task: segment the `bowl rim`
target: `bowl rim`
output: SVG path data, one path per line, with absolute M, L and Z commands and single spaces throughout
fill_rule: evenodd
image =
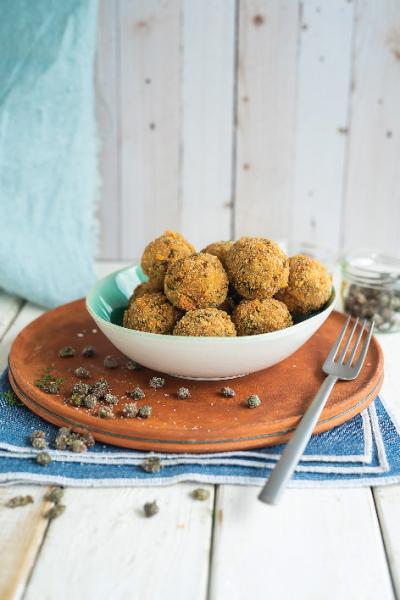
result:
M 91 300 L 101 286 L 106 280 L 113 279 L 120 273 L 136 268 L 141 265 L 135 263 L 112 272 L 98 280 L 92 287 L 87 294 L 85 300 L 85 304 L 88 311 L 94 320 L 100 320 L 108 327 L 117 331 L 122 330 L 125 334 L 134 337 L 141 337 L 156 340 L 162 343 L 167 343 L 172 340 L 181 343 L 207 343 L 211 342 L 220 344 L 233 342 L 237 344 L 241 342 L 247 343 L 266 339 L 271 340 L 290 335 L 294 332 L 306 327 L 311 322 L 325 313 L 333 310 L 336 297 L 336 291 L 333 285 L 331 296 L 324 308 L 312 316 L 298 323 L 286 328 L 272 332 L 261 334 L 242 336 L 175 336 L 163 334 L 159 334 L 131 329 L 116 324 L 105 319 L 91 308 L 90 303 Z

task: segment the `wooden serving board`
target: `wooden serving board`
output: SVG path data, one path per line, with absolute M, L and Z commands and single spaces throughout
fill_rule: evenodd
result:
M 286 442 L 323 380 L 322 364 L 344 321 L 344 315 L 334 311 L 321 329 L 298 351 L 280 364 L 260 372 L 226 382 L 184 380 L 165 375 L 166 383 L 162 389 L 154 390 L 149 387 L 149 378 L 159 374 L 147 369 L 132 372 L 126 368 L 127 358 L 117 350 L 98 329 L 87 312 L 83 299 L 49 311 L 28 325 L 17 337 L 12 347 L 9 360 L 10 381 L 15 392 L 22 402 L 34 412 L 53 424 L 90 430 L 97 440 L 119 446 L 136 449 L 177 452 L 207 452 L 241 450 Z M 378 395 L 383 379 L 383 356 L 378 342 L 373 337 L 361 375 L 353 382 L 338 382 L 314 432 L 322 432 L 340 424 L 362 411 Z M 85 366 L 92 374 L 89 383 L 103 376 L 109 382 L 112 392 L 121 398 L 115 410 L 116 419 L 101 419 L 87 409 L 73 407 L 66 402 L 73 384 L 78 381 L 73 372 L 79 366 Z M 120 417 L 124 404 L 129 401 L 124 394 L 136 385 L 141 386 L 147 396 L 137 405 L 152 404 L 153 414 L 149 419 L 125 419 Z M 65 380 L 58 395 L 47 395 L 33 384 L 49 368 Z M 245 399 L 251 394 L 258 394 L 262 400 L 261 406 L 255 409 L 246 408 Z M 114 370 L 103 367 L 103 358 L 109 354 L 116 356 L 120 366 Z M 59 358 L 57 351 L 67 344 L 77 349 L 73 358 Z M 81 351 L 87 343 L 96 346 L 96 355 L 92 358 L 81 357 Z M 175 395 L 180 386 L 189 387 L 191 399 L 179 400 Z M 226 398 L 219 392 L 224 385 L 232 387 L 237 395 L 233 398 Z

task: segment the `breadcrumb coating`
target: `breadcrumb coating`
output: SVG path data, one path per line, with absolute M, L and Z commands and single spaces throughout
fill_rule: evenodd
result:
M 326 268 L 316 259 L 300 254 L 289 258 L 289 279 L 287 288 L 279 292 L 275 297 L 285 303 L 291 313 L 295 314 L 304 315 L 312 311 L 319 310 L 330 298 L 332 291 L 332 279 Z
M 210 244 L 204 248 L 201 252 L 211 254 L 218 257 L 224 267 L 225 267 L 225 262 L 226 254 L 231 247 L 235 243 L 232 241 L 218 241 Z
M 165 294 L 171 303 L 175 306 L 186 311 L 200 308 L 215 307 L 220 305 L 225 301 L 228 290 L 228 277 L 219 259 L 215 256 L 205 253 L 199 253 L 180 259 L 170 265 L 165 276 L 164 289 Z
M 291 316 L 288 309 L 285 304 L 275 299 L 256 299 L 252 300 L 244 300 L 235 308 L 232 318 L 239 336 L 258 335 L 290 327 L 293 323 Z
M 184 238 L 180 233 L 167 230 L 164 234 L 149 243 L 144 250 L 141 261 L 141 266 L 144 272 L 153 282 L 157 286 L 159 291 L 163 289 L 165 274 L 169 265 L 173 262 L 182 257 L 191 255 L 195 252 L 195 248 L 188 242 Z
M 130 298 L 128 304 L 128 308 L 131 303 L 140 297 L 147 293 L 153 293 L 163 291 L 163 287 L 160 288 L 157 281 L 152 280 L 147 281 L 147 282 L 139 284 L 134 290 Z
M 155 333 L 196 336 L 238 336 L 262 334 L 289 327 L 299 320 L 322 308 L 330 298 L 332 291 L 332 278 L 324 266 L 317 260 L 301 254 L 288 258 L 276 242 L 262 237 L 243 237 L 236 241 L 215 241 L 199 252 L 177 232 L 167 231 L 148 244 L 143 252 L 141 267 L 150 280 L 138 285 L 133 291 L 124 314 L 123 325 L 128 328 Z
M 133 301 L 124 313 L 123 326 L 132 329 L 148 332 L 162 334 L 167 334 L 171 333 L 175 325 L 182 315 L 180 311 L 171 304 L 163 293 L 158 292 L 156 293 L 147 293 Z
M 287 285 L 289 273 L 289 260 L 277 243 L 271 240 L 257 237 L 242 237 L 230 248 L 226 255 L 226 268 L 230 281 L 234 286 L 238 293 L 246 299 L 270 298 Z
M 236 336 L 236 332 L 234 324 L 227 313 L 216 308 L 205 308 L 188 311 L 177 323 L 173 331 L 173 335 L 188 336 Z

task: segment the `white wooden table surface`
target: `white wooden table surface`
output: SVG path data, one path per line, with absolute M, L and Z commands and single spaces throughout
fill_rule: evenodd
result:
M 289 600 L 356 599 L 384 600 L 400 596 L 400 486 L 353 489 L 289 489 L 279 507 L 268 507 L 256 501 L 257 488 L 244 486 L 209 486 L 210 497 L 208 502 L 197 502 L 191 499 L 190 492 L 197 485 L 187 483 L 161 488 L 65 489 L 66 512 L 59 518 L 49 523 L 42 517 L 46 507 L 43 487 L 18 485 L 0 488 L 0 599 L 51 600 L 91 599 L 134 600 L 216 600 L 254 598 Z M 0 292 L 0 368 L 4 369 L 11 343 L 19 331 L 42 312 L 39 308 Z M 397 395 L 400 391 L 400 334 L 379 338 L 385 353 L 386 367 L 383 394 L 397 402 Z M 33 504 L 12 510 L 3 505 L 13 495 L 31 493 L 35 500 Z M 141 513 L 143 503 L 156 498 L 161 510 L 155 518 L 145 520 Z M 99 265 L 101 274 L 116 267 L 115 263 Z M 392 409 L 400 421 L 400 408 L 394 405 Z

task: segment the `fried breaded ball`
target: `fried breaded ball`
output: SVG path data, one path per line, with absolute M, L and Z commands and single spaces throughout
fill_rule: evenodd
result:
M 285 303 L 291 313 L 303 315 L 321 308 L 330 298 L 332 291 L 332 279 L 326 268 L 316 259 L 300 254 L 289 258 L 289 280 L 287 288 L 279 292 L 275 297 Z
M 289 311 L 285 304 L 275 299 L 256 299 L 252 300 L 243 300 L 235 309 L 232 318 L 239 336 L 256 335 L 279 330 L 291 326 L 293 322 Z
M 287 286 L 289 271 L 289 264 L 288 259 L 277 243 L 267 239 L 256 237 L 242 237 L 229 249 L 226 255 L 226 268 L 230 281 L 240 295 L 246 299 L 269 298 L 273 296 L 281 289 Z
M 167 230 L 159 237 L 148 244 L 143 253 L 141 261 L 141 266 L 145 274 L 157 285 L 159 290 L 163 290 L 164 279 L 167 268 L 171 263 L 180 258 L 191 255 L 195 252 L 195 248 L 191 244 L 186 241 L 180 233 L 169 231 Z
M 171 333 L 175 325 L 182 315 L 182 313 L 170 303 L 164 294 L 160 292 L 154 293 L 146 293 L 132 302 L 125 311 L 123 321 L 123 326 L 132 329 L 148 332 L 162 334 L 167 334 Z
M 225 267 L 225 259 L 227 251 L 231 248 L 234 242 L 232 241 L 219 241 L 210 244 L 204 248 L 201 252 L 211 254 L 218 257 L 224 267 Z
M 128 306 L 134 301 L 138 298 L 142 296 L 147 293 L 153 293 L 163 291 L 163 286 L 160 288 L 157 281 L 149 280 L 149 281 L 139 284 L 134 290 L 129 300 Z
M 200 308 L 215 307 L 221 305 L 226 299 L 228 288 L 228 277 L 219 259 L 215 256 L 205 253 L 197 253 L 188 257 L 182 258 L 176 261 L 169 266 L 165 277 L 164 287 L 164 291 L 167 297 L 170 301 L 175 306 L 186 311 Z
M 216 308 L 205 308 L 188 311 L 177 323 L 173 331 L 173 335 L 184 336 L 227 336 L 231 337 L 236 335 L 235 327 L 231 319 L 227 313 Z

